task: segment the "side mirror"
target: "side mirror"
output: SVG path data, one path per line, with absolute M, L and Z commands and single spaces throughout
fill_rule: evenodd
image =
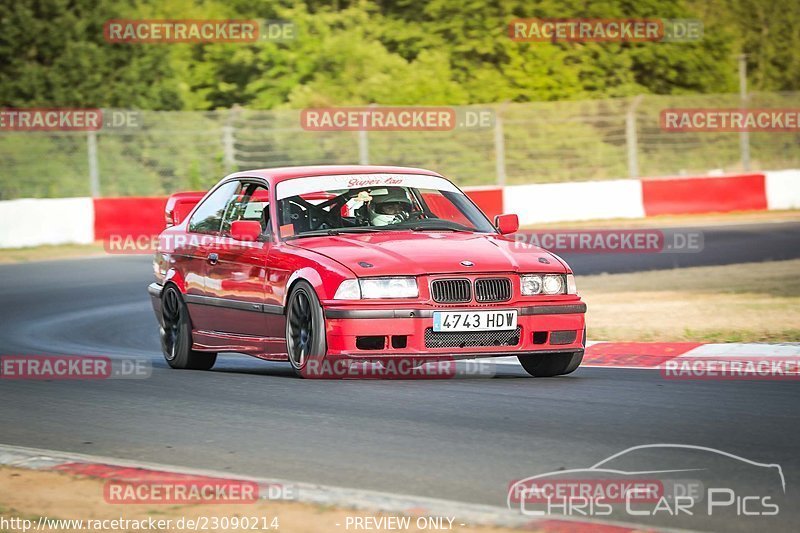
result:
M 230 234 L 233 239 L 240 241 L 254 241 L 258 239 L 262 232 L 261 224 L 256 221 L 249 221 L 240 220 L 231 222 Z
M 519 222 L 517 214 L 502 214 L 495 216 L 494 222 L 495 226 L 501 234 L 505 235 L 517 232 L 519 228 Z

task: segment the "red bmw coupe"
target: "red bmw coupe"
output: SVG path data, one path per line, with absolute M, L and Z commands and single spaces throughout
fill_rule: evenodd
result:
M 519 229 L 516 215 L 497 215 L 493 224 L 459 188 L 436 172 L 412 168 L 369 166 L 315 166 L 242 171 L 225 177 L 190 210 L 180 208 L 187 195 L 174 195 L 167 204 L 167 223 L 154 258 L 155 282 L 149 286 L 166 360 L 172 368 L 211 369 L 219 352 L 240 352 L 264 359 L 289 362 L 300 377 L 319 377 L 320 362 L 409 361 L 414 365 L 446 360 L 516 355 L 526 371 L 534 376 L 554 376 L 572 373 L 582 361 L 585 342 L 585 305 L 577 294 L 570 266 L 552 253 L 508 237 Z

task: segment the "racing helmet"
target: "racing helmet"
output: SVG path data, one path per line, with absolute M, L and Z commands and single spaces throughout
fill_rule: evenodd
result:
M 372 199 L 369 205 L 371 223 L 375 226 L 384 226 L 401 222 L 408 219 L 412 209 L 412 205 L 403 188 L 397 187 L 386 187 L 386 194 L 378 194 L 383 191 L 372 191 Z

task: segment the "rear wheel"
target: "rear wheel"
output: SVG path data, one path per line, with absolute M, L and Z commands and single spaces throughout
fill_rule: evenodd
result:
M 325 326 L 322 309 L 313 287 L 305 281 L 300 281 L 294 287 L 288 301 L 286 321 L 286 333 L 287 351 L 290 363 L 298 376 L 309 378 L 318 377 L 325 377 L 326 372 L 323 364 L 325 360 L 326 348 Z
M 160 332 L 162 351 L 167 362 L 172 368 L 181 369 L 209 370 L 214 366 L 217 357 L 217 353 L 200 352 L 192 349 L 191 324 L 187 308 L 177 288 L 169 284 L 162 292 L 162 325 Z

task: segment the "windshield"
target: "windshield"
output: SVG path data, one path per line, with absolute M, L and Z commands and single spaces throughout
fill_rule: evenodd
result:
M 291 179 L 277 185 L 279 232 L 282 239 L 316 235 L 397 230 L 428 231 L 456 231 L 494 233 L 495 229 L 483 214 L 458 188 L 444 178 L 418 175 L 373 174 L 369 175 L 325 176 Z

